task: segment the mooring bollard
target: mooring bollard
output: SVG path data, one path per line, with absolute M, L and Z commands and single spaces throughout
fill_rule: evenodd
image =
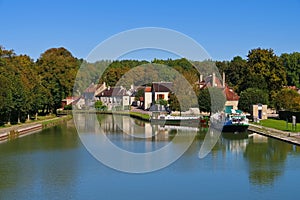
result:
M 292 116 L 292 130 L 295 130 L 296 132 L 296 125 L 297 127 L 296 120 L 296 116 Z

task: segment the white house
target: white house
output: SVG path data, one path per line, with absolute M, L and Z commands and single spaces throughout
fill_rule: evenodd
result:
M 98 97 L 100 101 L 102 101 L 104 105 L 108 106 L 108 110 L 113 110 L 111 109 L 117 107 L 121 106 L 123 110 L 125 107 L 130 105 L 130 98 L 125 88 L 121 86 L 117 86 L 119 87 L 109 87 L 103 91 L 96 95 L 96 97 Z
M 153 105 L 160 99 L 162 99 L 166 101 L 168 101 L 170 96 L 170 92 L 172 91 L 173 83 L 171 82 L 153 82 L 151 87 L 145 87 L 144 94 L 144 109 L 148 109 Z

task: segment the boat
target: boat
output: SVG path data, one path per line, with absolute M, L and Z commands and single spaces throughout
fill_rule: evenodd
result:
M 249 124 L 248 118 L 246 116 L 242 111 L 238 110 L 234 110 L 232 109 L 230 113 L 220 112 L 213 114 L 210 119 L 210 123 L 212 127 L 222 131 L 223 132 L 237 132 L 239 133 L 247 131 Z
M 170 115 L 160 114 L 157 115 L 152 113 L 152 116 L 150 120 L 151 124 L 168 125 L 182 125 L 193 126 L 197 125 L 197 127 L 200 123 L 204 123 L 204 120 L 199 116 L 174 116 Z

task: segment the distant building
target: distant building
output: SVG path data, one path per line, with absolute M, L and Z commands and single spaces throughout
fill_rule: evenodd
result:
M 251 115 L 252 115 L 254 121 L 258 120 L 256 119 L 260 120 L 263 120 L 268 118 L 267 114 L 268 110 L 267 105 L 258 104 L 256 105 L 252 105 L 251 111 Z
M 143 103 L 144 107 L 142 107 L 146 110 L 151 108 L 151 106 L 155 105 L 155 103 L 161 99 L 166 100 L 164 101 L 169 101 L 171 90 L 172 92 L 173 83 L 171 82 L 153 82 L 151 87 L 149 86 L 144 88 L 144 96 L 143 100 L 145 101 Z
M 120 107 L 124 110 L 125 106 L 129 106 L 130 104 L 130 97 L 127 93 L 126 88 L 122 87 L 123 86 L 120 86 L 116 87 L 109 87 L 95 96 L 98 98 L 99 98 L 99 100 L 103 102 L 103 104 L 107 106 L 108 110 L 112 110 L 113 108 Z
M 171 82 L 153 82 L 152 85 L 152 102 L 155 102 L 159 100 L 160 99 L 164 99 L 162 100 L 168 101 L 170 96 L 170 92 L 172 91 L 173 83 Z
M 61 101 L 61 107 L 64 108 L 65 106 L 74 104 L 78 102 L 80 98 L 81 97 L 67 97 Z
M 106 85 L 105 82 L 102 84 L 95 84 L 93 83 L 84 91 L 82 96 L 84 100 L 85 106 L 93 106 L 96 100 L 98 100 L 99 99 L 95 96 L 100 93 L 106 89 Z
M 202 75 L 200 75 L 199 83 L 198 81 L 196 84 L 197 85 L 198 85 L 200 90 L 211 87 L 215 87 L 223 89 L 224 94 L 226 98 L 225 109 L 225 111 L 229 111 L 232 109 L 237 110 L 238 108 L 239 96 L 235 93 L 233 89 L 228 86 L 225 82 L 225 73 L 223 73 L 223 76 L 221 81 L 220 78 L 216 77 L 215 73 L 211 74 L 213 75 L 207 76 L 203 81 L 202 79 Z
M 224 89 L 225 96 L 226 98 L 225 109 L 227 110 L 232 109 L 236 110 L 238 109 L 238 105 L 239 99 L 240 98 L 237 94 L 237 93 L 234 92 L 233 89 L 230 88 L 226 85 Z

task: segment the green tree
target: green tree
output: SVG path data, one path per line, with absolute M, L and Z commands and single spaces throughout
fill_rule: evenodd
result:
M 168 103 L 169 102 L 163 99 L 159 99 L 155 102 L 160 105 L 167 106 Z
M 297 91 L 290 89 L 284 88 L 275 95 L 274 100 L 274 104 L 276 109 L 279 110 L 296 111 L 300 111 L 300 95 Z
M 211 110 L 211 103 L 210 96 L 208 88 L 201 90 L 198 95 L 198 100 L 199 110 L 202 112 L 210 112 Z
M 140 97 L 144 97 L 144 89 L 140 89 L 136 92 L 135 99 L 137 101 L 141 100 L 140 99 Z
M 101 109 L 103 105 L 102 101 L 96 101 L 95 104 L 95 108 L 97 109 Z
M 200 91 L 198 95 L 198 100 L 199 110 L 203 112 L 207 112 L 214 113 L 225 110 L 224 109 L 226 99 L 222 88 L 210 87 L 212 88 L 206 88 Z
M 181 111 L 180 103 L 179 103 L 178 99 L 174 93 L 170 93 L 169 103 L 170 107 L 171 110 L 174 111 Z
M 244 87 L 248 87 L 248 84 L 251 83 L 245 80 L 249 77 L 247 66 L 247 61 L 239 56 L 235 56 L 230 62 L 226 61 L 220 62 L 216 62 L 216 66 L 217 66 L 221 74 L 224 72 L 226 76 L 225 81 L 226 79 L 226 83 L 236 91 L 239 93 L 242 89 L 243 91 L 243 82 L 247 82 L 247 85 Z
M 254 88 L 249 88 L 242 92 L 241 92 L 238 106 L 239 108 L 240 109 L 246 112 L 250 112 L 250 107 L 255 104 L 261 103 L 262 104 L 269 104 L 268 99 L 268 93 L 262 90 Z
M 12 96 L 12 88 L 10 80 L 6 77 L 0 74 L 0 86 L 1 84 L 0 91 L 0 127 L 9 121 L 9 116 L 10 114 L 13 101 Z
M 298 52 L 293 52 L 295 53 L 287 54 L 285 53 L 280 56 L 280 59 L 286 71 L 286 75 L 287 83 L 289 86 L 298 86 L 296 87 L 300 88 L 300 53 Z
M 256 48 L 258 49 L 254 49 L 250 50 L 247 56 L 248 58 L 247 63 L 249 70 L 248 76 L 250 79 L 250 81 L 252 77 L 252 82 L 255 82 L 260 84 L 258 86 L 266 83 L 267 88 L 258 87 L 256 88 L 263 89 L 267 89 L 271 95 L 279 90 L 285 85 L 286 85 L 286 73 L 284 67 L 280 64 L 280 60 L 279 59 L 274 53 L 272 49 L 264 49 Z
M 44 94 L 49 96 L 47 97 L 49 100 L 45 106 L 44 104 L 44 109 L 51 110 L 56 113 L 56 109 L 61 107 L 61 100 L 67 97 L 72 95 L 73 87 L 79 63 L 77 59 L 66 49 L 61 47 L 62 48 L 54 48 L 46 50 L 40 57 L 37 61 L 38 73 L 41 78 L 41 83 L 48 91 Z

